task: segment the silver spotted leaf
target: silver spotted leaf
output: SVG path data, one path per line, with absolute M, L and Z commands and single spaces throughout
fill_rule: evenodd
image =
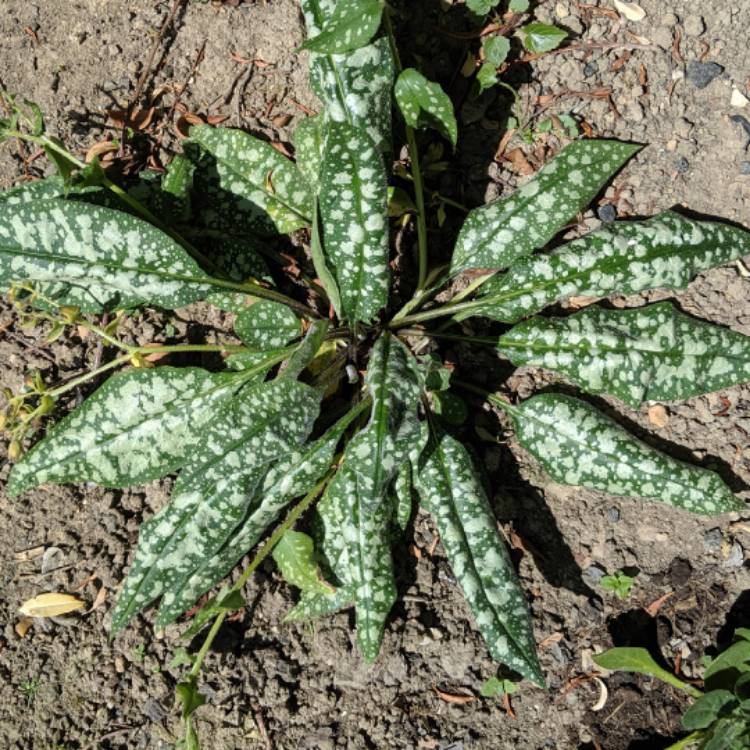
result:
M 439 131 L 455 146 L 457 142 L 457 124 L 452 101 L 439 84 L 431 81 L 414 68 L 407 68 L 401 72 L 396 82 L 394 91 L 396 101 L 407 125 L 413 128 L 429 127 Z
M 613 310 L 595 306 L 563 319 L 536 317 L 518 324 L 498 341 L 498 350 L 516 365 L 532 365 L 563 373 L 588 392 L 613 394 L 636 409 L 645 400 L 667 401 L 683 399 L 750 381 L 750 337 L 682 314 L 669 301 L 637 309 Z
M 269 144 L 239 130 L 226 128 L 217 129 L 207 125 L 199 125 L 191 128 L 190 138 L 215 160 L 215 167 L 223 189 L 249 202 L 267 214 L 280 233 L 288 233 L 310 224 L 310 210 L 312 203 L 312 192 L 294 163 L 287 159 Z
M 328 321 L 322 320 L 316 320 L 311 325 L 301 343 L 290 357 L 282 365 L 279 377 L 295 379 L 303 372 L 314 358 L 325 340 L 329 327 Z
M 13 205 L 35 202 L 52 198 L 66 198 L 66 187 L 63 179 L 56 174 L 45 178 L 25 183 L 4 191 L 0 191 L 0 204 Z M 102 193 L 102 188 L 90 187 L 77 188 L 74 186 L 68 191 L 68 195 L 86 195 L 90 196 L 95 193 Z
M 344 124 L 332 123 L 327 127 L 319 198 L 323 251 L 334 273 L 338 285 L 343 317 L 350 322 L 371 322 L 387 303 L 389 286 L 389 256 L 387 210 L 387 185 L 383 160 L 369 136 L 363 130 Z
M 322 162 L 325 127 L 325 117 L 322 113 L 307 118 L 301 121 L 294 132 L 293 138 L 295 149 L 295 155 L 297 167 L 314 192 L 317 193 L 319 186 L 320 170 Z
M 341 297 L 338 284 L 330 268 L 324 252 L 322 241 L 320 215 L 317 196 L 313 209 L 313 220 L 311 229 L 310 248 L 314 268 L 337 318 L 342 319 L 342 308 Z
M 507 198 L 500 199 L 471 211 L 466 218 L 456 243 L 451 264 L 451 273 L 455 274 L 468 269 L 501 269 L 510 265 L 514 260 L 546 245 L 577 213 L 588 205 L 606 182 L 640 147 L 605 139 L 572 142 L 533 178 Z
M 245 517 L 217 552 L 195 569 L 185 573 L 180 579 L 173 582 L 170 589 L 175 598 L 167 605 L 163 600 L 160 609 L 160 619 L 165 622 L 172 621 L 194 604 L 199 597 L 227 575 L 242 557 L 256 544 L 271 525 L 275 523 L 286 506 L 294 499 L 310 491 L 318 480 L 330 469 L 336 448 L 345 430 L 362 412 L 365 405 L 364 401 L 340 420 L 319 439 L 296 450 L 273 465 L 264 478 L 255 495 L 249 503 Z
M 342 122 L 365 129 L 381 151 L 388 152 L 391 147 L 391 92 L 395 75 L 395 64 L 390 44 L 386 38 L 381 38 L 368 45 L 348 53 L 328 55 L 311 52 L 310 71 L 311 86 L 326 108 L 326 116 L 330 121 Z M 309 35 L 319 32 L 323 25 L 333 12 L 335 4 L 321 0 L 301 0 Z
M 517 407 L 507 407 L 515 423 L 519 443 L 534 455 L 552 479 L 563 484 L 587 487 L 614 495 L 639 497 L 659 501 L 696 513 L 714 514 L 743 509 L 744 503 L 734 496 L 718 474 L 706 469 L 684 463 L 658 451 L 631 435 L 615 422 L 587 403 L 562 394 L 542 394 L 527 400 Z
M 693 277 L 700 272 L 750 253 L 750 233 L 724 224 L 691 220 L 672 211 L 643 221 L 618 222 L 568 243 L 552 253 L 520 259 L 504 274 L 488 281 L 482 289 L 482 296 L 459 314 L 462 319 L 471 315 L 481 315 L 505 322 L 514 322 L 570 295 L 605 296 L 615 293 L 628 294 L 654 288 L 680 289 L 686 287 Z
M 31 281 L 39 291 L 63 304 L 77 306 L 87 312 L 99 312 L 110 309 L 131 307 L 146 303 L 167 308 L 177 308 L 202 298 L 210 291 L 210 281 L 181 246 L 161 231 L 140 219 L 116 210 L 63 199 L 50 199 L 29 203 L 0 202 L 0 285 Z
M 379 29 L 383 8 L 383 0 L 338 0 L 330 13 L 327 14 L 318 33 L 310 33 L 301 48 L 325 54 L 341 54 L 360 48 L 368 44 Z
M 535 643 L 527 604 L 486 494 L 469 454 L 462 444 L 445 433 L 433 430 L 428 444 L 419 459 L 414 479 L 424 507 L 434 518 L 447 556 L 493 659 L 506 665 L 539 685 L 545 684 L 537 658 Z
M 242 521 L 272 465 L 294 452 L 308 436 L 319 410 L 319 396 L 308 386 L 290 381 L 272 381 L 244 389 L 203 427 L 201 440 L 193 449 L 174 486 L 170 503 L 156 516 L 141 526 L 137 551 L 112 619 L 113 632 L 121 629 L 134 614 L 156 598 L 161 597 L 168 616 L 158 613 L 157 628 L 170 621 L 172 607 L 177 597 L 173 588 L 194 571 L 201 568 L 216 554 Z
M 329 594 L 335 593 L 335 589 L 322 578 L 316 559 L 314 546 L 312 538 L 304 533 L 289 529 L 282 536 L 273 549 L 272 555 L 282 575 L 286 582 L 306 592 Z
M 291 309 L 284 305 L 270 300 L 258 300 L 238 313 L 234 327 L 235 332 L 245 345 L 253 349 L 264 350 L 282 347 L 293 339 L 301 335 L 301 322 Z
M 252 372 L 215 374 L 198 368 L 159 367 L 155 369 L 133 369 L 113 376 L 79 407 L 53 428 L 48 435 L 15 465 L 8 481 L 8 493 L 14 495 L 41 484 L 92 481 L 107 487 L 123 487 L 144 483 L 163 476 L 183 466 L 201 440 L 205 426 Z

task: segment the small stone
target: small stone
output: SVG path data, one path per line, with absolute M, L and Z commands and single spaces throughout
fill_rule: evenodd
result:
M 724 67 L 714 62 L 701 62 L 693 60 L 688 63 L 686 73 L 688 79 L 696 88 L 701 89 L 705 88 L 724 72 Z
M 140 68 L 140 63 L 137 61 L 132 61 L 128 63 L 127 68 L 128 72 L 133 74 L 137 74 Z
M 555 14 L 557 18 L 561 20 L 567 18 L 569 15 L 569 10 L 566 4 L 562 2 L 558 2 L 555 7 Z
M 708 551 L 715 552 L 720 552 L 723 535 L 720 528 L 716 527 L 704 533 L 704 546 Z
M 734 568 L 741 567 L 744 561 L 744 551 L 741 545 L 735 541 L 732 545 L 728 555 L 722 564 L 726 567 Z
M 679 19 L 677 15 L 673 12 L 669 12 L 662 15 L 661 22 L 662 26 L 673 27 L 679 23 Z
M 745 175 L 750 175 L 750 161 L 743 161 L 740 165 L 740 174 Z
M 684 157 L 682 157 L 676 161 L 676 170 L 678 174 L 683 174 L 687 173 L 690 167 L 690 162 Z
M 685 18 L 684 25 L 685 32 L 689 36 L 696 37 L 701 35 L 705 30 L 705 24 L 703 18 L 699 15 L 690 15 Z
M 693 127 L 693 124 L 688 120 L 684 118 L 677 118 L 674 127 L 674 132 L 679 138 L 686 139 L 688 138 Z
M 597 61 L 591 61 L 587 62 L 583 69 L 584 76 L 589 77 L 596 75 L 599 71 L 599 67 Z
M 594 564 L 582 571 L 583 578 L 591 585 L 597 586 L 606 573 L 606 570 L 596 564 Z
M 613 523 L 619 522 L 621 515 L 620 510 L 614 506 L 607 509 L 607 520 Z
M 625 120 L 631 123 L 638 123 L 644 120 L 644 111 L 642 105 L 638 102 L 631 102 L 622 114 Z
M 604 223 L 612 223 L 617 217 L 616 207 L 611 203 L 607 203 L 597 208 L 597 217 Z

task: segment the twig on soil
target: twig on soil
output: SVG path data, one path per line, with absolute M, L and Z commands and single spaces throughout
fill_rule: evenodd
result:
M 196 56 L 188 74 L 184 80 L 183 84 L 176 93 L 175 99 L 168 112 L 166 119 L 167 124 L 171 122 L 176 108 L 180 102 L 182 97 L 187 89 L 191 80 L 200 64 L 203 62 L 205 56 L 206 40 L 204 40 Z
M 140 98 L 147 79 L 151 72 L 155 57 L 158 49 L 162 42 L 167 30 L 172 23 L 179 9 L 186 0 L 174 0 L 173 4 L 155 39 L 148 56 L 146 64 L 137 82 L 135 90 L 127 105 L 123 126 L 121 132 L 120 145 L 118 153 L 118 157 L 123 157 L 126 144 L 128 127 L 131 115 L 134 108 Z

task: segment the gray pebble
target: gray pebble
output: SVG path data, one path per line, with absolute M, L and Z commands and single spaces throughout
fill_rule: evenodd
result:
M 750 161 L 743 161 L 740 165 L 740 173 L 743 175 L 750 175 Z
M 620 510 L 614 506 L 607 509 L 607 520 L 613 523 L 619 522 L 621 515 Z
M 678 17 L 675 13 L 671 12 L 667 12 L 662 16 L 661 21 L 661 25 L 668 27 L 672 27 L 676 25 L 679 21 Z
M 594 564 L 583 570 L 582 574 L 587 583 L 591 585 L 598 585 L 601 580 L 607 572 L 601 566 Z
M 714 62 L 701 62 L 693 60 L 688 63 L 686 71 L 686 75 L 688 79 L 696 88 L 701 89 L 706 88 L 709 84 L 723 73 L 724 67 Z
M 721 549 L 722 535 L 721 529 L 717 527 L 705 532 L 704 537 L 704 546 L 708 551 L 717 552 Z
M 678 174 L 683 174 L 687 173 L 690 167 L 689 161 L 684 157 L 680 157 L 676 163 L 676 169 Z
M 590 61 L 584 66 L 583 71 L 584 76 L 589 77 L 596 75 L 599 71 L 599 67 L 597 61 Z
M 604 223 L 610 223 L 616 220 L 617 214 L 615 206 L 611 202 L 597 207 L 597 217 Z
M 744 559 L 744 551 L 741 545 L 735 541 L 732 545 L 729 555 L 723 563 L 725 567 L 734 568 L 742 566 Z

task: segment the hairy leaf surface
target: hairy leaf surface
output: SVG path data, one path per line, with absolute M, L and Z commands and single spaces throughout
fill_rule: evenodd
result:
M 160 367 L 156 369 L 134 369 L 112 376 L 76 410 L 65 418 L 12 469 L 8 485 L 9 494 L 14 495 L 41 484 L 90 481 L 109 487 L 124 487 L 150 481 L 180 468 L 200 443 L 205 426 L 217 411 L 232 397 L 245 375 L 220 373 L 216 374 L 197 368 Z
M 414 478 L 424 506 L 434 518 L 444 547 L 454 573 L 461 585 L 492 658 L 507 665 L 541 686 L 544 681 L 538 661 L 527 605 L 505 545 L 497 527 L 497 523 L 470 457 L 463 445 L 445 433 L 432 434 L 427 447 L 419 459 Z
M 193 451 L 174 486 L 171 502 L 155 517 L 142 525 L 136 555 L 113 618 L 113 630 L 118 630 L 140 609 L 163 594 L 163 603 L 168 609 L 175 599 L 174 585 L 210 560 L 241 522 L 271 465 L 293 452 L 308 436 L 319 409 L 319 397 L 311 387 L 291 381 L 271 381 L 242 391 L 204 426 L 203 438 Z M 156 627 L 160 627 L 171 621 L 160 612 Z
M 372 141 L 364 131 L 345 124 L 331 123 L 327 129 L 319 199 L 322 228 L 323 249 L 332 266 L 338 284 L 343 315 L 349 321 L 370 322 L 387 303 L 389 285 L 387 203 L 387 187 L 383 161 Z
M 355 408 L 332 427 L 319 439 L 284 456 L 271 467 L 248 506 L 245 517 L 215 554 L 171 584 L 170 591 L 175 597 L 170 603 L 162 600 L 159 616 L 162 623 L 172 621 L 185 611 L 206 591 L 227 575 L 242 557 L 253 547 L 291 501 L 311 490 L 315 484 L 330 468 L 336 448 L 344 431 L 362 411 L 364 404 Z
M 218 129 L 205 125 L 191 127 L 191 140 L 196 143 L 216 160 L 216 167 L 223 189 L 243 198 L 267 213 L 280 233 L 288 233 L 309 224 L 312 195 L 310 188 L 295 165 L 267 143 L 238 130 L 226 128 Z
M 234 328 L 236 334 L 248 347 L 261 350 L 270 349 L 281 347 L 301 334 L 301 322 L 291 309 L 284 305 L 270 300 L 260 300 L 245 308 L 237 316 Z
M 511 196 L 472 210 L 467 217 L 459 235 L 451 264 L 452 274 L 473 268 L 500 269 L 507 267 L 516 259 L 546 245 L 575 214 L 589 204 L 605 183 L 640 147 L 629 144 L 604 140 L 573 142 L 541 170 L 533 179 L 517 190 Z
M 517 365 L 534 365 L 563 373 L 590 392 L 612 394 L 634 407 L 647 400 L 677 400 L 717 390 L 750 380 L 750 337 L 688 316 L 680 312 L 670 303 L 664 302 L 637 309 L 611 310 L 599 307 L 590 307 L 572 316 L 560 319 L 536 317 L 517 325 L 498 340 L 498 350 Z
M 321 577 L 316 560 L 313 540 L 306 534 L 289 529 L 283 535 L 272 551 L 272 555 L 284 578 L 287 582 L 303 591 L 328 594 L 334 593 L 334 588 Z
M 694 221 L 673 212 L 666 212 L 643 222 L 619 222 L 570 242 L 551 254 L 520 259 L 503 275 L 492 279 L 484 285 L 477 308 L 460 314 L 460 318 L 481 315 L 506 322 L 513 322 L 556 301 L 572 295 L 605 296 L 615 293 L 630 294 L 657 287 L 683 289 L 697 273 L 750 253 L 750 233 L 724 224 Z
M 209 280 L 183 248 L 161 231 L 136 217 L 111 209 L 60 199 L 51 199 L 30 203 L 0 202 L 0 285 L 7 286 L 15 282 L 33 282 L 42 293 L 64 304 L 75 305 L 88 312 L 100 312 L 108 309 L 130 307 L 146 303 L 167 308 L 176 308 L 201 298 L 210 291 Z
M 395 97 L 406 124 L 413 128 L 428 127 L 438 130 L 455 146 L 457 141 L 457 124 L 452 102 L 439 84 L 431 81 L 418 71 L 411 67 L 402 71 L 397 80 L 395 87 Z
M 383 8 L 383 0 L 338 0 L 333 9 L 327 16 L 318 33 L 309 34 L 308 39 L 303 43 L 302 48 L 326 54 L 345 53 L 365 46 L 379 29 Z
M 511 411 L 521 445 L 534 455 L 552 479 L 563 484 L 588 487 L 614 495 L 639 497 L 659 501 L 697 513 L 714 514 L 743 509 L 744 505 L 714 472 L 676 460 L 656 450 L 629 434 L 618 424 L 587 403 L 562 394 L 542 394 L 527 400 Z

